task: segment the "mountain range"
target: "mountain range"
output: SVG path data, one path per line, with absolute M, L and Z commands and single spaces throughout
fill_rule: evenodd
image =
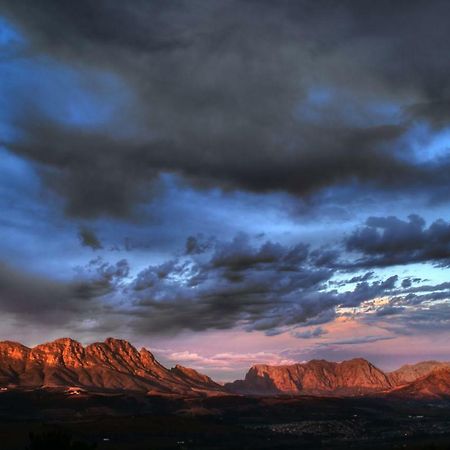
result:
M 227 390 L 238 394 L 257 395 L 323 395 L 348 396 L 377 394 L 414 397 L 450 397 L 450 362 L 428 361 L 422 362 L 412 365 L 405 365 L 392 372 L 384 372 L 363 358 L 356 358 L 351 360 L 340 362 L 331 362 L 324 360 L 312 360 L 308 362 L 289 365 L 272 366 L 268 365 L 254 365 L 247 373 L 244 380 L 238 380 L 225 386 Z
M 138 350 L 127 341 L 111 338 L 85 346 L 69 338 L 63 338 L 30 348 L 16 342 L 6 341 L 0 342 L 0 385 L 3 389 L 20 388 L 66 388 L 75 387 L 94 391 L 130 391 L 158 395 L 195 396 L 210 396 L 235 394 L 268 396 L 283 395 L 342 396 L 371 395 L 385 395 L 397 397 L 426 398 L 450 397 L 450 362 L 427 361 L 412 365 L 406 365 L 393 372 L 384 372 L 365 359 L 359 358 L 337 363 L 324 360 L 314 360 L 304 363 L 275 366 L 258 364 L 251 367 L 244 379 L 221 385 L 210 378 L 192 369 L 178 365 L 169 369 L 160 364 L 146 348 Z
M 80 387 L 88 389 L 138 391 L 147 393 L 188 395 L 193 394 L 203 394 L 208 395 L 223 391 L 222 387 L 205 375 L 200 374 L 194 370 L 178 365 L 171 369 L 163 367 L 149 351 L 143 348 L 139 351 L 127 341 L 111 338 L 84 347 L 78 342 L 68 338 L 64 338 L 30 348 L 18 343 L 8 341 L 0 342 L 0 385 L 29 388 L 34 387 Z

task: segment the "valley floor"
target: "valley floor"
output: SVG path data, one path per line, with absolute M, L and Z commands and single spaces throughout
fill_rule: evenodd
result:
M 82 394 L 73 396 L 61 391 L 34 390 L 29 392 L 9 391 L 0 394 L 0 448 L 4 450 L 45 449 L 107 449 L 111 450 L 200 449 L 426 449 L 450 450 L 450 402 L 441 400 L 432 402 L 404 401 L 369 398 L 328 398 L 294 397 L 265 398 L 230 396 L 195 399 L 167 398 L 125 394 Z M 46 446 L 37 447 L 37 440 L 47 441 Z M 30 433 L 34 433 L 34 448 L 31 444 Z M 65 444 L 71 440 L 79 446 Z

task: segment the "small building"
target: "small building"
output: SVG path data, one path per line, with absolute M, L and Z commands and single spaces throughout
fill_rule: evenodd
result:
M 76 396 L 74 395 L 80 395 L 85 392 L 85 390 L 79 387 L 73 386 L 75 387 L 68 387 L 66 392 L 70 395 Z

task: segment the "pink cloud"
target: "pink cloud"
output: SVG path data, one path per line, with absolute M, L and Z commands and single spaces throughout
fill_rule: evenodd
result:
M 228 352 L 219 353 L 207 356 L 195 352 L 185 351 L 172 352 L 169 350 L 163 350 L 159 349 L 159 353 L 164 353 L 167 359 L 174 362 L 184 364 L 189 364 L 198 369 L 211 369 L 227 371 L 234 371 L 237 369 L 246 369 L 255 364 L 283 365 L 290 364 L 294 364 L 296 361 L 286 358 L 279 354 L 272 352 L 240 353 Z

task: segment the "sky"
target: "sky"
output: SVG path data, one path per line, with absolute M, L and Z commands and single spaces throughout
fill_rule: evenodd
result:
M 385 370 L 425 359 L 450 360 L 450 61 L 448 55 L 450 2 L 446 1 L 290 0 L 196 0 L 68 1 L 0 1 L 0 339 L 16 340 L 30 346 L 67 335 L 85 344 L 113 336 L 150 349 L 165 365 L 184 364 L 224 381 L 241 377 L 253 363 L 286 364 L 319 358 L 336 361 L 363 356 Z

